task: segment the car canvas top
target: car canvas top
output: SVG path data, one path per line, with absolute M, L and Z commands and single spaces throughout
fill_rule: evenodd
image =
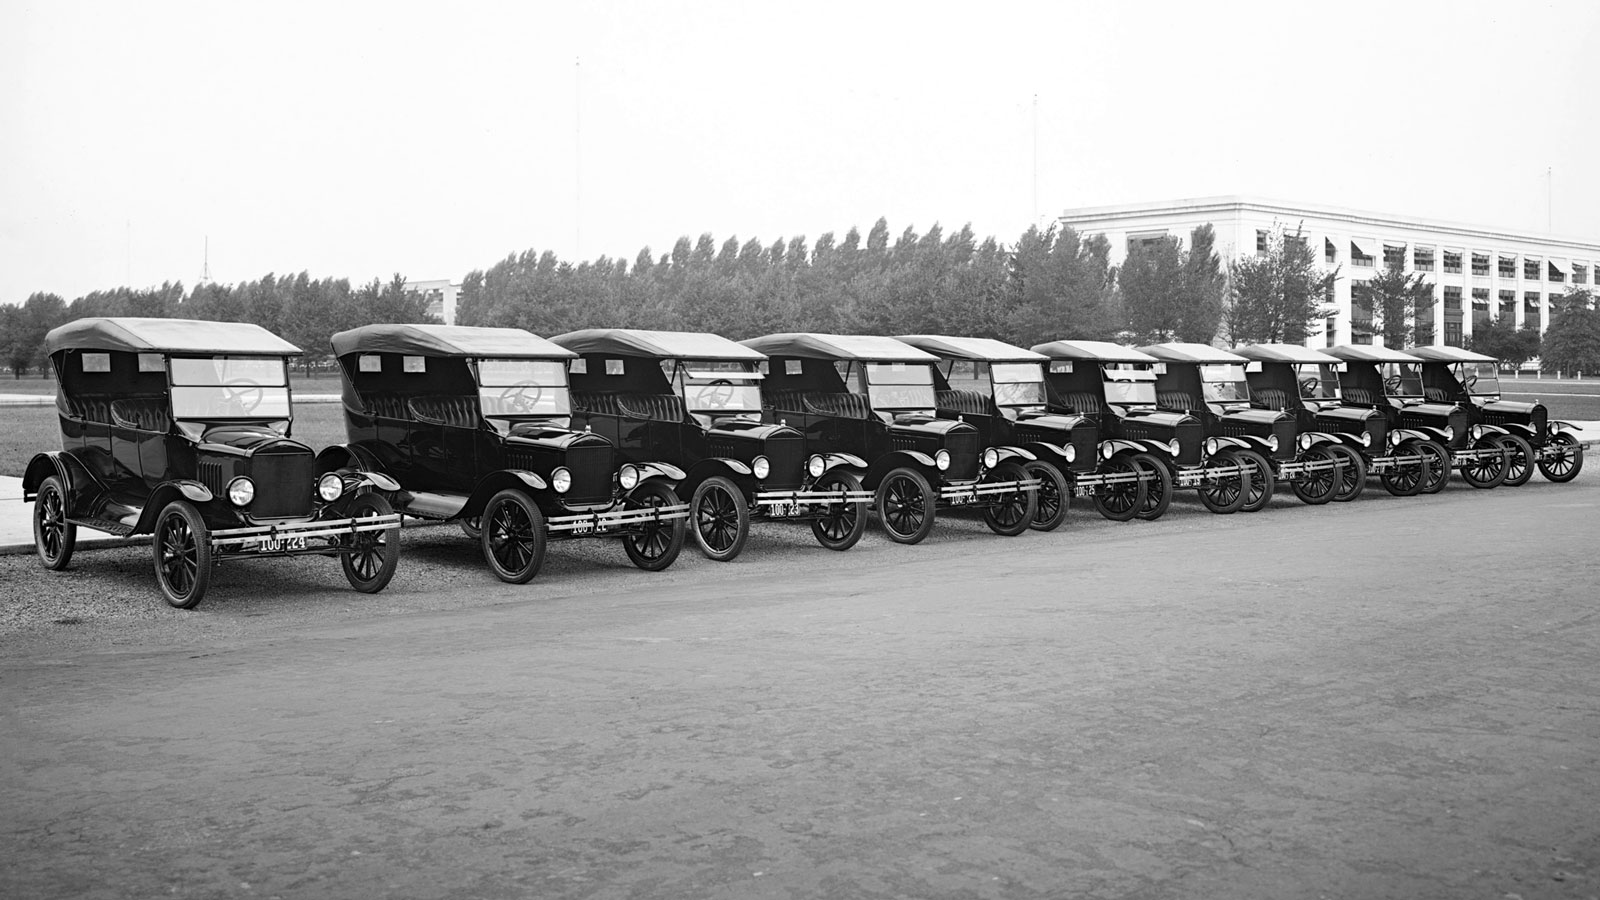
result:
M 896 339 L 910 345 L 937 355 L 963 359 L 996 362 L 1042 362 L 1048 359 L 1041 354 L 994 339 L 935 335 L 905 335 Z
M 1160 360 L 1170 362 L 1205 364 L 1228 364 L 1249 362 L 1248 359 L 1235 353 L 1206 344 L 1179 342 L 1169 342 L 1138 348 Z
M 1100 341 L 1074 340 L 1072 341 L 1063 340 L 1036 345 L 1032 350 L 1053 359 L 1088 360 L 1103 362 L 1122 362 L 1153 363 L 1160 362 L 1157 358 L 1139 350 L 1110 342 Z
M 1421 358 L 1410 353 L 1375 345 L 1339 345 L 1334 347 L 1326 348 L 1325 352 L 1339 359 L 1350 361 L 1359 361 L 1381 363 L 1391 362 L 1406 363 L 1420 362 Z
M 336 333 L 331 340 L 336 356 L 342 357 L 354 353 L 394 353 L 440 357 L 569 359 L 575 354 L 550 341 L 522 329 L 512 328 L 418 324 L 374 324 Z
M 51 330 L 46 336 L 46 351 L 52 355 L 61 350 L 89 350 L 183 354 L 251 354 L 289 356 L 302 354 L 301 349 L 258 325 L 247 323 L 201 321 L 185 319 L 122 317 L 93 317 L 73 321 Z
M 843 359 L 876 362 L 901 362 L 936 363 L 939 358 L 894 338 L 868 335 L 846 335 L 815 333 L 779 333 L 742 341 L 743 345 L 770 356 L 823 359 Z
M 573 331 L 551 338 L 554 342 L 579 354 L 610 354 L 692 360 L 741 360 L 757 362 L 766 359 L 763 354 L 719 335 L 706 333 L 604 328 Z
M 1300 364 L 1329 364 L 1341 362 L 1338 358 L 1315 349 L 1298 345 L 1280 344 L 1256 344 L 1238 348 L 1234 351 L 1248 359 L 1269 362 L 1278 362 Z
M 1495 363 L 1499 361 L 1494 357 L 1461 348 L 1445 346 L 1413 347 L 1409 352 L 1415 356 L 1427 361 L 1454 363 L 1458 362 L 1477 363 Z

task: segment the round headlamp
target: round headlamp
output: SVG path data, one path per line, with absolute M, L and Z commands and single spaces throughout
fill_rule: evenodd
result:
M 1266 445 L 1270 451 L 1275 452 L 1279 449 L 1279 443 L 1276 435 L 1269 435 L 1266 439 Z
M 807 461 L 807 470 L 810 476 L 814 478 L 820 477 L 826 470 L 826 463 L 823 457 L 816 455 L 812 455 Z
M 618 470 L 618 481 L 620 486 L 625 490 L 631 490 L 639 484 L 640 476 L 640 472 L 636 467 L 630 464 L 626 464 Z
M 752 472 L 757 479 L 766 479 L 770 473 L 770 461 L 764 456 L 757 456 L 751 464 Z
M 566 493 L 571 489 L 572 483 L 572 475 L 569 469 L 560 466 L 551 473 L 551 485 L 557 493 Z
M 1204 440 L 1203 449 L 1208 457 L 1217 454 L 1220 448 L 1220 441 L 1214 437 L 1209 437 Z
M 1076 450 L 1075 446 L 1069 444 L 1064 446 L 1063 451 L 1066 462 L 1071 463 L 1075 462 L 1076 458 Z
M 1469 439 L 1473 441 L 1479 440 L 1484 435 L 1484 428 L 1480 425 L 1474 425 L 1469 427 Z
M 934 459 L 936 467 L 941 471 L 947 470 L 951 462 L 951 454 L 946 450 L 942 449 L 936 452 Z
M 233 505 L 242 507 L 248 504 L 253 500 L 254 494 L 253 482 L 247 477 L 241 476 L 233 479 L 227 486 L 227 497 Z
M 1167 442 L 1166 447 L 1170 455 L 1175 458 L 1180 455 L 1181 447 L 1179 440 L 1176 438 L 1172 438 Z
M 344 491 L 343 479 L 335 473 L 329 473 L 322 476 L 317 483 L 317 492 L 320 498 L 328 503 L 338 499 Z
M 1388 436 L 1388 442 L 1391 447 L 1397 447 L 1402 442 L 1403 438 L 1401 434 L 1397 431 L 1395 432 L 1391 432 Z
M 1107 460 L 1111 459 L 1115 454 L 1115 447 L 1108 443 L 1100 443 L 1100 453 L 1103 458 Z
M 1299 446 L 1302 451 L 1309 450 L 1311 447 L 1314 439 L 1310 433 L 1304 433 L 1299 435 L 1298 442 Z
M 993 468 L 998 465 L 999 459 L 999 453 L 993 448 L 987 448 L 984 452 L 982 460 L 985 468 Z
M 1447 441 L 1454 441 L 1455 437 L 1455 433 L 1453 425 L 1446 425 L 1443 430 Z
M 1363 431 L 1359 436 L 1358 439 L 1362 446 L 1370 448 L 1372 441 L 1372 435 L 1368 432 Z

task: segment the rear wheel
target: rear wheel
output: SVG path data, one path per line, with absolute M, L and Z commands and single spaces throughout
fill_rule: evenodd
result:
M 1245 499 L 1240 509 L 1245 512 L 1258 512 L 1270 502 L 1275 493 L 1275 478 L 1273 466 L 1266 458 L 1256 451 L 1240 449 L 1237 453 L 1240 463 L 1246 467 Z
M 375 593 L 384 589 L 395 574 L 400 554 L 400 525 L 397 523 L 384 529 L 358 532 L 344 539 L 345 551 L 340 553 L 341 566 L 348 583 L 361 593 Z M 390 515 L 394 512 L 387 500 L 380 495 L 368 493 L 357 496 L 347 507 L 346 514 L 351 519 L 377 518 Z
M 1416 442 L 1408 442 L 1396 448 L 1391 455 L 1395 465 L 1383 471 L 1381 478 L 1385 487 L 1393 496 L 1414 496 L 1421 491 L 1428 472 L 1427 457 Z
M 168 504 L 158 516 L 152 546 L 156 577 L 164 598 L 172 607 L 191 610 L 202 600 L 208 588 L 212 566 L 212 556 L 207 529 L 196 508 L 187 501 L 177 500 Z
M 1227 473 L 1206 472 L 1198 490 L 1199 499 L 1208 510 L 1216 514 L 1229 514 L 1239 511 L 1246 501 L 1250 472 L 1249 468 L 1238 456 L 1236 451 L 1225 451 L 1209 457 L 1203 465 L 1204 470 L 1229 469 Z
M 1136 517 L 1143 520 L 1152 521 L 1160 518 L 1169 509 L 1172 498 L 1174 479 L 1171 470 L 1165 462 L 1153 454 L 1140 453 L 1134 455 L 1133 459 L 1149 477 L 1145 480 L 1146 498 Z
M 1143 479 L 1129 478 L 1124 481 L 1098 487 L 1094 496 L 1094 505 L 1103 517 L 1113 521 L 1128 521 L 1135 517 L 1147 502 L 1147 488 Z M 1098 471 L 1102 475 L 1138 476 L 1142 470 L 1128 453 L 1105 461 Z
M 678 556 L 686 539 L 687 525 L 685 519 L 680 518 L 643 525 L 638 532 L 624 536 L 623 541 L 628 557 L 638 568 L 650 571 L 660 571 L 670 566 Z M 627 509 L 657 509 L 680 505 L 679 497 L 671 488 L 658 480 L 639 485 L 624 502 Z
M 1451 468 L 1451 454 L 1446 446 L 1436 441 L 1429 440 L 1420 442 L 1418 447 L 1423 456 L 1421 493 L 1436 494 L 1443 490 L 1448 481 Z
M 716 561 L 729 561 L 738 556 L 745 545 L 750 531 L 750 518 L 743 492 L 730 480 L 723 476 L 712 476 L 703 481 L 694 491 L 691 503 L 691 520 L 697 545 L 705 556 Z
M 470 517 L 458 520 L 458 524 L 460 529 L 465 536 L 474 541 L 479 541 L 481 537 L 481 521 L 480 517 Z
M 1367 468 L 1361 455 L 1351 448 L 1343 445 L 1329 445 L 1327 449 L 1341 462 L 1341 466 L 1334 498 L 1334 502 L 1348 502 L 1360 496 L 1365 491 L 1367 476 Z
M 1460 469 L 1463 479 L 1474 488 L 1491 489 L 1500 485 L 1506 480 L 1508 451 L 1495 439 L 1486 437 L 1474 442 L 1472 449 L 1476 451 L 1492 451 L 1480 456 L 1476 456 L 1462 465 Z
M 1037 511 L 1036 492 L 1019 488 L 996 495 L 983 509 L 983 517 L 990 530 L 1002 536 L 1015 536 L 1027 531 Z M 1028 474 L 1022 465 L 1014 461 L 1005 461 L 988 472 L 987 482 L 1019 482 L 1027 480 Z
M 1570 434 L 1555 434 L 1550 439 L 1545 449 L 1548 456 L 1542 456 L 1537 464 L 1542 475 L 1549 481 L 1559 483 L 1569 482 L 1580 473 L 1583 463 L 1583 449 Z
M 1534 466 L 1534 454 L 1530 442 L 1518 435 L 1509 434 L 1500 436 L 1499 441 L 1505 450 L 1507 459 L 1504 485 L 1512 487 L 1522 486 L 1532 477 Z
M 845 501 L 830 502 L 821 517 L 812 521 L 811 526 L 815 539 L 825 548 L 838 551 L 848 550 L 856 544 L 864 534 L 867 522 L 865 503 Z M 862 489 L 860 480 L 853 474 L 846 471 L 835 470 L 827 473 L 815 483 L 813 490 L 820 492 L 858 492 Z
M 1070 488 L 1064 474 L 1055 466 L 1045 462 L 1034 461 L 1023 466 L 1028 476 L 1040 482 L 1037 492 L 1037 510 L 1029 527 L 1044 532 L 1052 531 L 1064 524 L 1070 505 Z
M 1332 501 L 1340 486 L 1341 476 L 1338 460 L 1326 447 L 1314 446 L 1300 454 L 1300 460 L 1310 466 L 1303 476 L 1290 482 L 1291 490 L 1303 502 L 1309 505 L 1321 505 Z
M 531 498 L 522 490 L 512 488 L 500 491 L 491 497 L 478 521 L 481 526 L 479 541 L 485 560 L 496 577 L 508 583 L 524 584 L 534 578 L 542 566 L 547 546 L 546 520 Z
M 934 524 L 936 499 L 927 479 L 915 469 L 903 467 L 890 471 L 879 484 L 876 494 L 876 502 L 879 518 L 886 535 L 896 543 L 917 544 L 927 537 Z
M 61 480 L 52 475 L 41 484 L 34 505 L 33 529 L 38 557 L 46 568 L 59 571 L 68 567 L 75 548 L 77 527 L 67 521 L 65 494 Z

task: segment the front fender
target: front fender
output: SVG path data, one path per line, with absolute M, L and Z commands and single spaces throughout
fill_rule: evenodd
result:
M 195 504 L 210 503 L 215 497 L 205 485 L 198 482 L 187 480 L 175 480 L 159 484 L 149 496 L 133 529 L 133 533 L 140 534 L 152 532 L 155 518 L 168 504 L 180 498 Z
M 1125 453 L 1139 453 L 1148 452 L 1148 448 L 1138 441 L 1119 438 L 1101 441 L 1098 447 L 1099 457 L 1103 460 Z M 1109 447 L 1111 452 L 1107 452 Z
M 671 481 L 675 484 L 682 481 L 687 477 L 684 470 L 672 464 L 658 461 L 630 463 L 639 473 L 639 483 L 654 479 L 663 479 Z
M 881 478 L 894 468 L 909 467 L 918 470 L 933 484 L 940 483 L 941 477 L 934 459 L 926 453 L 914 450 L 898 450 L 880 457 L 871 463 L 863 483 L 868 490 L 875 490 Z
M 331 445 L 318 453 L 316 461 L 316 470 L 319 475 L 345 468 L 366 472 L 381 471 L 385 468 L 378 458 L 368 449 L 356 444 Z
M 1471 438 L 1472 428 L 1476 428 L 1479 439 L 1496 435 L 1505 435 L 1510 433 L 1506 428 L 1498 425 L 1480 424 L 1475 426 L 1469 427 L 1469 439 Z
M 1531 424 L 1519 423 L 1506 423 L 1502 426 L 1506 429 L 1508 433 L 1514 433 L 1532 442 L 1536 441 L 1538 437 L 1537 431 Z
M 515 488 L 533 494 L 536 504 L 542 495 L 549 491 L 548 484 L 537 474 L 526 470 L 507 469 L 494 472 L 484 478 L 476 485 L 457 515 L 459 519 L 479 516 L 490 499 L 497 493 L 508 488 Z
M 700 460 L 691 466 L 682 480 L 682 485 L 691 492 L 707 479 L 716 476 L 725 476 L 744 489 L 748 485 L 753 484 L 753 472 L 749 465 L 737 459 L 713 457 Z
M 1310 442 L 1305 449 L 1330 444 L 1337 444 L 1341 443 L 1338 437 L 1324 432 L 1305 432 L 1304 435 L 1310 438 Z
M 1067 448 L 1043 442 L 1034 442 L 1025 446 L 1033 454 L 1035 459 L 1047 462 L 1059 469 L 1066 470 L 1076 459 L 1076 450 L 1069 456 Z M 1071 447 L 1070 443 L 1067 447 Z
M 852 454 L 839 452 L 820 452 L 812 455 L 823 459 L 823 472 L 825 473 L 839 467 L 844 466 L 864 472 L 869 468 L 866 461 L 860 457 Z
M 991 448 L 997 452 L 997 463 L 1013 459 L 1025 461 L 1035 461 L 1038 457 L 1028 450 L 1017 446 L 997 446 Z

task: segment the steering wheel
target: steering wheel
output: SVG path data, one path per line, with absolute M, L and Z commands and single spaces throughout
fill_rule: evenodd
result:
M 222 398 L 224 403 L 230 406 L 237 406 L 245 415 L 253 412 L 260 404 L 264 396 L 264 392 L 262 386 L 246 379 L 232 379 L 222 384 Z
M 498 405 L 514 414 L 534 413 L 537 409 L 542 396 L 543 386 L 533 382 L 519 382 L 502 389 L 498 399 Z
M 709 386 L 714 389 L 700 392 L 698 400 L 707 408 L 721 409 L 727 407 L 732 400 L 734 393 L 732 382 L 727 379 L 717 379 L 710 382 Z
M 1309 377 L 1302 380 L 1300 384 L 1302 396 L 1316 396 L 1320 387 L 1320 379 L 1316 377 Z
M 1479 377 L 1475 374 L 1469 374 L 1464 381 L 1464 387 L 1469 391 L 1474 387 Z
M 1400 388 L 1402 381 L 1401 375 L 1392 375 L 1384 378 L 1383 383 L 1386 389 L 1391 393 L 1396 391 Z

